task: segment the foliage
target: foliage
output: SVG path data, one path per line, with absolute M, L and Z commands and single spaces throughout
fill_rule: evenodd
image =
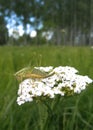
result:
M 0 16 L 0 45 L 3 45 L 7 43 L 8 39 L 8 31 L 4 22 L 4 20 L 2 16 Z
M 16 100 L 17 97 L 18 83 L 14 77 L 13 74 L 17 71 L 24 67 L 31 66 L 61 66 L 59 65 L 66 66 L 66 65 L 71 66 L 77 68 L 82 75 L 86 75 L 86 74 L 91 78 L 93 79 L 93 49 L 88 47 L 61 47 L 49 46 L 28 47 L 30 46 L 24 47 L 8 47 L 4 46 L 6 47 L 0 47 L 0 105 L 0 129 L 3 130 L 26 130 L 30 129 L 37 130 L 62 130 L 60 129 L 67 130 L 92 130 L 93 128 L 93 100 L 92 102 L 93 96 L 93 84 L 92 84 L 83 92 L 78 96 L 63 98 L 57 97 L 53 100 L 51 100 L 47 99 L 45 103 L 40 101 L 36 102 L 28 103 L 21 106 L 21 107 L 17 105 Z M 52 108 L 48 110 L 48 106 Z
M 87 45 L 92 44 L 90 39 L 91 37 L 91 29 L 93 26 L 92 22 L 93 20 L 93 10 L 92 5 L 93 7 L 93 2 L 90 0 L 89 1 L 85 0 L 62 0 L 56 0 L 58 1 L 50 0 L 26 0 L 28 1 L 22 0 L 16 0 L 10 1 L 12 0 L 5 0 L 7 1 L 0 0 L 0 5 L 1 13 L 3 17 L 6 16 L 11 17 L 12 14 L 16 14 L 19 20 L 16 20 L 16 24 L 17 26 L 20 22 L 18 21 L 21 21 L 23 23 L 25 31 L 27 28 L 27 24 L 29 24 L 35 28 L 36 29 L 37 29 L 41 22 L 43 25 L 43 30 L 51 30 L 51 28 L 54 33 L 57 33 L 55 37 L 54 35 L 54 40 L 56 43 L 57 44 L 61 44 L 63 39 L 61 30 L 64 29 L 66 33 L 65 35 L 66 39 L 65 45 L 67 41 L 69 45 L 70 44 L 74 45 L 76 41 L 75 41 L 77 37 L 80 37 L 81 42 L 84 38 L 85 39 L 82 44 L 86 44 Z M 35 20 L 31 20 L 32 17 Z M 58 40 L 55 40 L 56 39 Z M 78 43 L 79 45 L 79 42 Z

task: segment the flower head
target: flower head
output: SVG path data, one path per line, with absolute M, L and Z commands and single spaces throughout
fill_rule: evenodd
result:
M 76 74 L 79 72 L 75 69 L 75 68 L 67 66 L 65 67 L 60 66 L 53 69 L 53 67 L 52 66 L 48 67 L 34 67 L 46 72 L 50 72 L 50 71 L 54 74 L 48 77 L 39 79 L 37 78 L 35 79 L 31 79 L 33 78 L 26 79 L 19 84 L 19 86 L 17 102 L 19 105 L 24 104 L 26 102 L 32 102 L 37 96 L 37 98 L 41 96 L 52 98 L 53 98 L 58 94 L 62 96 L 67 95 L 73 95 L 75 93 L 79 93 L 86 88 L 87 85 L 93 82 L 93 80 L 88 77 L 89 76 L 84 76 Z

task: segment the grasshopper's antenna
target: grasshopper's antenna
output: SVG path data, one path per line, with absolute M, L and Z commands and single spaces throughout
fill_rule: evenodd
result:
M 42 59 L 42 55 L 40 54 L 39 53 L 37 60 L 38 58 L 37 62 L 37 66 L 41 66 Z
M 42 55 L 40 53 L 39 58 L 40 56 L 39 61 L 39 66 L 41 66 L 42 59 Z

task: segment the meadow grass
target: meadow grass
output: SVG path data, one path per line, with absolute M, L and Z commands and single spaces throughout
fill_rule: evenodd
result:
M 75 67 L 78 71 L 79 69 L 79 74 L 86 75 L 93 79 L 93 49 L 89 47 L 71 47 L 41 46 L 32 47 L 28 46 L 22 47 L 12 47 L 7 46 L 3 47 L 0 47 L 0 130 L 93 130 L 93 100 L 92 102 L 93 96 L 93 84 L 89 85 L 89 87 L 79 95 L 68 97 L 63 98 L 58 96 L 54 99 L 46 99 L 45 101 L 41 101 L 37 102 L 34 101 L 30 103 L 26 103 L 22 106 L 18 106 L 16 102 L 18 86 L 18 82 L 16 80 L 14 76 L 14 73 L 24 67 L 31 66 L 55 66 L 53 67 L 60 66 L 70 66 Z

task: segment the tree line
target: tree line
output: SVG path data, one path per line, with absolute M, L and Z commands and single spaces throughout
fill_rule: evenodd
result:
M 6 43 L 8 39 L 9 39 L 7 30 L 5 21 L 5 17 L 6 17 L 10 18 L 13 13 L 18 17 L 19 21 L 16 20 L 16 26 L 20 24 L 19 22 L 20 20 L 22 24 L 26 33 L 27 28 L 27 24 L 29 24 L 34 27 L 37 32 L 37 36 L 34 40 L 30 38 L 28 34 L 25 33 L 20 39 L 23 40 L 25 39 L 27 42 L 29 38 L 29 42 L 36 42 L 37 44 L 41 44 L 41 42 L 45 42 L 47 44 L 64 45 L 93 45 L 93 1 L 91 0 L 56 0 L 58 1 L 52 0 L 9 0 L 3 1 L 5 0 L 0 0 L 0 44 L 2 44 Z M 53 34 L 50 40 L 46 40 L 46 39 L 42 37 L 42 33 L 44 32 L 53 32 Z M 39 25 L 42 24 L 42 28 L 39 28 Z M 33 20 L 30 19 L 33 18 Z

